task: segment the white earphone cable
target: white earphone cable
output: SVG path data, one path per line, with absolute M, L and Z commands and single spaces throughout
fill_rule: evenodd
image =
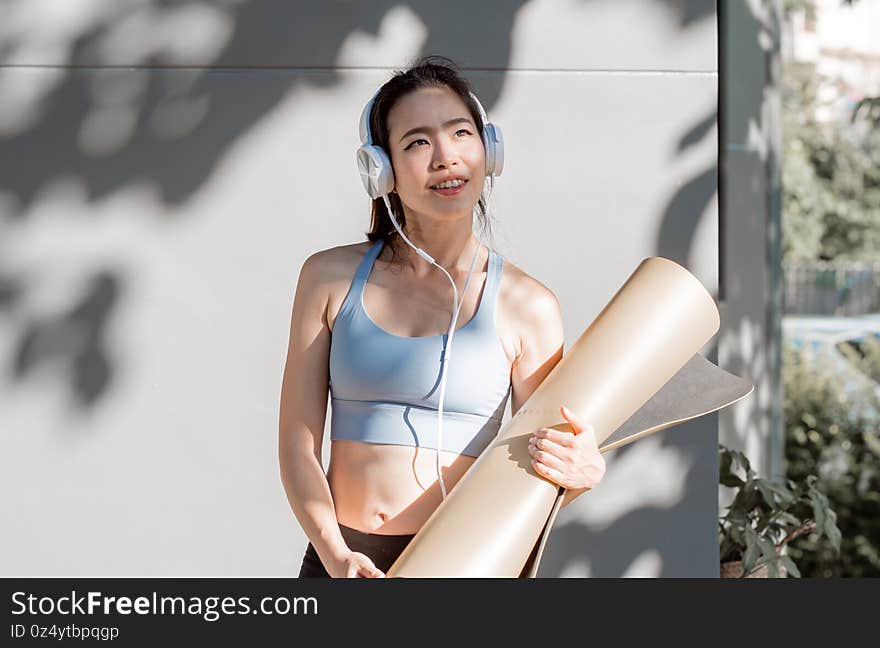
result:
M 412 247 L 420 256 L 441 270 L 451 282 L 454 292 L 453 315 L 447 335 L 447 341 L 443 353 L 438 411 L 438 432 L 435 456 L 435 466 L 443 500 L 446 500 L 446 490 L 440 467 L 440 452 L 442 448 L 443 404 L 445 396 L 446 379 L 453 337 L 461 305 L 458 299 L 458 290 L 450 274 L 427 253 L 413 244 L 403 232 L 393 214 L 387 194 L 383 194 L 382 198 L 386 206 L 387 211 L 394 227 L 406 243 Z M 469 270 L 462 292 L 466 292 L 474 267 L 481 246 L 478 245 Z
M 440 452 L 442 448 L 443 428 L 443 406 L 444 402 L 449 358 L 451 357 L 451 347 L 459 312 L 464 300 L 454 306 L 454 313 L 447 338 L 442 365 L 441 382 L 438 409 L 438 431 L 437 446 L 435 454 L 435 465 L 443 501 L 446 497 L 446 490 L 440 466 Z M 472 261 L 467 278 L 462 291 L 465 295 L 479 251 L 481 246 L 478 246 Z M 443 270 L 452 283 L 457 298 L 454 282 L 449 274 L 438 263 L 437 267 Z

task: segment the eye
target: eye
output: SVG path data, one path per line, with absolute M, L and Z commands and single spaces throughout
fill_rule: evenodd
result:
M 465 129 L 459 129 L 456 133 L 456 134 L 460 133 L 464 133 L 468 135 L 470 135 L 471 134 L 469 130 Z
M 405 151 L 408 150 L 413 147 L 413 145 L 420 143 L 418 142 L 423 142 L 427 143 L 427 140 L 421 138 L 416 140 L 415 140 L 408 145 L 404 148 Z

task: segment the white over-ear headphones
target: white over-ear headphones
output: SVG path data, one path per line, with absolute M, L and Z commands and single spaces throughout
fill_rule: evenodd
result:
M 440 452 L 442 448 L 443 410 L 448 365 L 460 306 L 457 287 L 450 274 L 427 253 L 413 244 L 400 227 L 394 215 L 387 195 L 394 187 L 394 175 L 390 159 L 385 150 L 373 144 L 369 121 L 378 91 L 367 104 L 361 114 L 359 132 L 362 145 L 357 151 L 357 162 L 363 184 L 371 199 L 382 198 L 391 221 L 401 238 L 423 258 L 443 272 L 451 282 L 454 294 L 453 313 L 443 354 L 438 409 L 438 428 L 436 458 L 436 469 L 442 497 L 446 499 L 446 490 L 440 467 Z M 504 159 L 504 148 L 501 130 L 497 125 L 489 123 L 485 111 L 476 96 L 470 93 L 477 106 L 484 124 L 482 135 L 485 151 L 486 164 L 485 175 L 490 178 L 490 197 L 495 175 L 501 175 Z M 462 293 L 466 292 L 480 248 L 477 246 Z
M 362 145 L 357 151 L 356 158 L 362 181 L 370 198 L 375 199 L 387 194 L 394 188 L 394 176 L 391 161 L 386 151 L 373 143 L 369 121 L 378 91 L 366 105 L 360 117 L 359 132 Z M 484 144 L 486 164 L 486 176 L 500 175 L 503 169 L 504 157 L 504 145 L 501 131 L 498 126 L 489 122 L 485 111 L 475 95 L 470 93 L 479 110 L 483 123 L 482 139 Z

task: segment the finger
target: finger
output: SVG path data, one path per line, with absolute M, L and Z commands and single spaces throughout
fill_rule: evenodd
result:
M 384 577 L 384 573 L 377 569 L 377 568 L 366 565 L 361 565 L 358 569 L 357 576 L 363 578 L 377 578 Z
M 561 445 L 547 438 L 537 437 L 535 440 L 530 442 L 529 446 L 531 455 L 533 450 L 543 452 L 554 456 L 564 460 L 570 457 L 571 453 L 568 446 Z
M 367 577 L 374 578 L 384 577 L 384 573 L 376 567 L 375 563 L 367 556 L 363 556 L 361 567 Z
M 563 476 L 561 472 L 532 458 L 531 463 L 535 471 L 540 475 L 561 486 L 566 486 L 563 482 Z
M 563 404 L 560 407 L 560 411 L 565 419 L 579 428 L 585 426 L 585 421 L 576 413 Z
M 538 439 L 547 439 L 561 446 L 568 447 L 572 447 L 574 444 L 574 437 L 575 435 L 570 432 L 561 431 L 550 428 L 541 428 L 535 432 L 533 436 Z
M 550 453 L 533 447 L 530 451 L 533 459 L 550 468 L 561 470 L 565 468 L 565 463 L 562 458 L 556 456 Z
M 595 432 L 591 424 L 590 424 L 580 416 L 568 408 L 564 404 L 559 408 L 562 414 L 575 430 L 575 434 L 587 433 L 594 437 Z

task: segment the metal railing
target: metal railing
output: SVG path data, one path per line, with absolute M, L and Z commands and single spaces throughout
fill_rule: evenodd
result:
M 789 314 L 807 314 L 852 316 L 880 311 L 880 263 L 834 262 L 818 262 L 783 263 L 784 287 L 784 313 Z

